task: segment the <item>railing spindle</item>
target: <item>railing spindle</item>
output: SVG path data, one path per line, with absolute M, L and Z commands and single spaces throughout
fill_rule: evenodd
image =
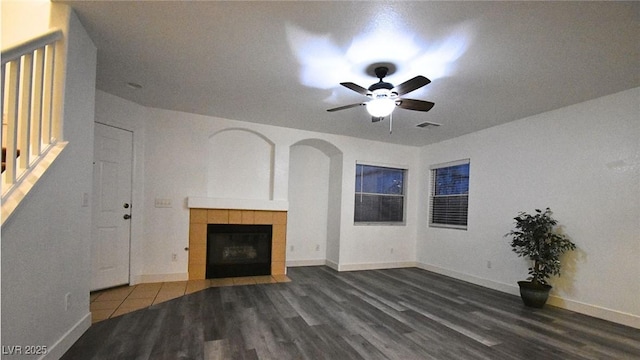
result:
M 52 143 L 52 134 L 53 108 L 52 109 L 53 101 L 54 71 L 54 55 L 55 45 L 47 45 L 45 48 L 45 64 L 44 71 L 43 96 L 43 113 L 41 125 L 42 135 L 42 143 L 45 147 Z
M 28 168 L 30 161 L 29 140 L 30 142 L 30 126 L 31 120 L 30 116 L 32 79 L 32 54 L 30 53 L 22 56 L 19 89 L 20 87 L 18 117 L 18 133 L 17 146 L 19 159 L 18 168 L 19 172 L 15 175 L 19 176 L 23 170 Z
M 6 164 L 5 175 L 6 176 L 5 180 L 8 185 L 14 184 L 16 180 L 16 158 L 17 124 L 19 75 L 20 69 L 20 60 L 18 59 L 7 64 L 8 67 L 9 65 L 7 82 L 5 95 L 7 100 L 7 116 L 6 147 L 6 156 L 5 160 Z
M 4 133 L 5 131 L 6 117 L 4 112 L 5 106 L 5 96 L 4 98 L 5 90 L 5 64 L 2 64 L 1 68 L 0 93 L 0 112 L 2 116 L 2 129 L 0 132 L 0 143 L 4 147 L 5 142 L 5 137 Z
M 34 156 L 38 156 L 41 152 L 42 147 L 41 144 L 42 133 L 41 129 L 42 115 L 42 97 L 44 66 L 44 48 L 39 48 L 34 53 L 34 66 L 32 94 L 31 111 L 32 122 L 31 123 L 31 154 Z

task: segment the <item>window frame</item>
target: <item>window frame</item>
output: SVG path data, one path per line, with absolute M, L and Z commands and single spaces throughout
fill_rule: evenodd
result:
M 366 162 L 356 161 L 354 181 L 354 213 L 353 217 L 354 225 L 376 225 L 399 226 L 406 226 L 407 191 L 408 166 L 385 164 L 370 162 Z M 392 194 L 374 193 L 358 191 L 358 170 L 359 166 L 379 168 L 402 172 L 402 187 L 401 194 Z M 359 195 L 362 200 L 362 196 L 374 196 L 386 198 L 398 197 L 402 198 L 402 219 L 398 221 L 386 221 L 364 220 L 356 220 L 357 212 L 356 208 Z M 359 189 L 362 190 L 362 183 Z
M 429 209 L 429 227 L 438 228 L 443 228 L 463 230 L 468 230 L 469 193 L 470 183 L 470 174 L 471 168 L 470 163 L 470 159 L 462 159 L 460 160 L 432 165 L 429 167 L 430 173 Z M 440 195 L 436 195 L 436 174 L 438 170 L 460 166 L 463 165 L 468 165 L 467 174 L 467 193 Z M 434 222 L 434 207 L 435 199 L 440 198 L 445 198 L 448 197 L 458 197 L 466 199 L 466 217 L 464 225 L 451 223 Z

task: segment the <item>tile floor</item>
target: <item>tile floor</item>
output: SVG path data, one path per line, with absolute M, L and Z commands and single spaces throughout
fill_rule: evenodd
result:
M 181 296 L 212 287 L 246 285 L 264 284 L 271 283 L 287 282 L 291 280 L 285 275 L 273 275 L 269 276 L 260 276 L 214 279 L 156 283 L 145 283 L 132 286 L 123 286 L 90 293 L 90 308 L 93 323 L 121 315 L 156 304 L 177 298 Z

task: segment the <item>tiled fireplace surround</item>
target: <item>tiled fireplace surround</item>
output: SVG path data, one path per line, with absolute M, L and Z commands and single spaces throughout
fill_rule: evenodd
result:
M 189 240 L 189 263 L 188 268 L 190 280 L 205 279 L 207 236 L 207 224 L 235 224 L 258 225 L 272 225 L 272 246 L 271 275 L 285 275 L 286 232 L 287 216 L 287 211 L 258 210 L 218 209 L 190 208 Z

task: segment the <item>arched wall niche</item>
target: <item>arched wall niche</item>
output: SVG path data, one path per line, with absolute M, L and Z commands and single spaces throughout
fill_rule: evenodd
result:
M 287 238 L 288 247 L 287 252 L 288 264 L 312 265 L 325 264 L 337 268 L 339 263 L 340 243 L 340 230 L 342 194 L 342 168 L 343 158 L 342 151 L 334 145 L 324 140 L 312 138 L 299 141 L 290 146 L 289 183 L 289 208 Z
M 334 145 L 326 141 L 321 139 L 312 138 L 310 139 L 305 139 L 297 142 L 292 145 L 292 147 L 298 145 L 303 145 L 310 146 L 317 149 L 321 151 L 326 155 L 331 158 L 333 156 L 342 154 L 342 151 Z
M 207 196 L 216 198 L 273 200 L 275 143 L 264 135 L 252 130 L 241 128 L 228 128 L 214 133 L 209 137 L 206 151 L 207 159 Z

